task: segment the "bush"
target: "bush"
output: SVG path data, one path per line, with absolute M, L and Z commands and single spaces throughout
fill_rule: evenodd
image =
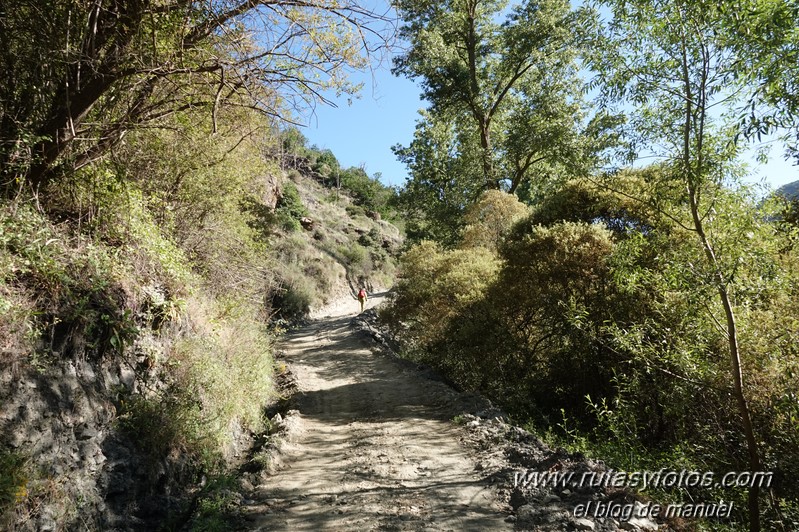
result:
M 314 294 L 315 290 L 312 286 L 312 279 L 299 276 L 295 276 L 290 279 L 283 279 L 276 288 L 273 293 L 271 304 L 273 309 L 277 309 L 280 316 L 287 319 L 294 319 L 306 316 L 310 310 L 311 306 L 315 300 Z
M 172 375 L 170 387 L 150 395 L 131 395 L 122 399 L 121 425 L 134 436 L 140 448 L 156 458 L 167 455 L 170 450 L 180 448 L 201 462 L 205 469 L 215 469 L 228 458 L 227 453 L 237 428 L 258 432 L 264 427 L 263 406 L 272 396 L 272 341 L 257 318 L 258 311 L 242 300 L 219 301 L 213 304 L 194 298 L 188 305 L 193 323 L 192 334 L 177 340 L 163 362 Z
M 366 249 L 360 245 L 354 243 L 350 245 L 342 245 L 337 248 L 338 253 L 342 257 L 344 265 L 355 267 L 364 267 L 369 255 Z
M 276 212 L 283 213 L 289 217 L 297 220 L 308 215 L 308 211 L 303 204 L 298 190 L 295 184 L 291 182 L 284 182 L 283 189 L 276 205 Z
M 330 149 L 320 150 L 316 149 L 316 156 L 315 161 L 312 166 L 313 170 L 321 175 L 325 180 L 326 184 L 330 185 L 334 185 L 340 173 L 340 164 Z
M 540 202 L 530 217 L 508 229 L 508 220 L 472 206 L 477 219 L 462 234 L 470 237 L 453 252 L 427 242 L 410 249 L 402 258 L 401 275 L 392 304 L 385 314 L 410 355 L 439 367 L 464 388 L 482 390 L 516 416 L 543 427 L 622 470 L 681 468 L 709 471 L 747 470 L 748 458 L 737 409 L 730 402 L 732 384 L 723 309 L 718 301 L 715 277 L 720 270 L 734 302 L 745 387 L 765 470 L 774 472 L 773 498 L 764 518 L 768 522 L 789 522 L 796 517 L 799 489 L 793 480 L 799 473 L 799 431 L 795 430 L 799 414 L 799 321 L 799 261 L 790 240 L 792 236 L 770 207 L 745 190 L 714 189 L 704 222 L 718 255 L 711 269 L 695 236 L 680 227 L 689 225 L 681 191 L 673 187 L 664 168 L 622 174 L 609 191 L 575 180 Z M 693 501 L 733 500 L 736 508 L 746 508 L 743 492 L 714 489 L 687 493 Z M 480 203 L 505 200 L 486 195 Z M 733 523 L 746 521 L 740 513 Z
M 440 337 L 447 339 L 429 346 L 431 352 L 444 350 L 452 358 L 458 357 L 460 371 L 453 376 L 465 387 L 488 390 L 516 414 L 525 417 L 546 418 L 564 408 L 571 413 L 582 409 L 586 394 L 606 395 L 612 387 L 604 377 L 612 377 L 616 358 L 612 350 L 603 349 L 597 339 L 599 332 L 592 324 L 610 318 L 612 306 L 607 262 L 613 246 L 608 232 L 599 225 L 565 223 L 547 227 L 536 226 L 517 240 L 509 240 L 501 248 L 502 267 L 493 283 L 485 287 L 482 297 L 469 297 L 474 303 L 462 311 L 463 319 L 454 319 Z
M 297 127 L 290 127 L 280 133 L 283 151 L 288 154 L 301 155 L 305 154 L 307 143 L 307 139 Z
M 348 205 L 345 207 L 345 211 L 351 218 L 360 217 L 366 217 L 366 210 L 362 207 L 358 205 Z
M 369 232 L 361 235 L 358 240 L 358 244 L 364 247 L 374 247 L 378 246 L 382 244 L 382 235 L 377 227 L 372 227 Z
M 256 234 L 260 242 L 267 242 L 281 231 L 287 233 L 297 232 L 301 229 L 300 219 L 308 215 L 308 211 L 303 204 L 298 189 L 294 183 L 287 181 L 283 183 L 283 190 L 273 210 L 253 197 L 246 197 L 241 200 L 240 208 L 248 217 L 246 223 Z
M 127 261 L 112 250 L 87 239 L 56 230 L 42 215 L 25 206 L 18 206 L 12 211 L 7 207 L 0 212 L 2 256 L 9 268 L 7 276 L 0 280 L 0 302 L 8 308 L 8 314 L 0 319 L 0 326 L 13 333 L 11 351 L 41 350 L 30 354 L 40 361 L 49 359 L 55 350 L 65 356 L 84 356 L 121 355 L 139 332 L 133 315 L 141 309 L 131 305 L 140 295 L 126 290 L 122 283 L 139 272 L 130 271 L 137 261 Z M 165 270 L 177 275 L 176 266 L 164 257 L 173 257 L 165 252 L 148 263 L 161 272 Z M 34 304 L 30 304 L 24 296 L 29 293 L 38 293 Z M 158 241 L 148 241 L 156 251 L 163 251 Z
M 284 231 L 289 233 L 301 230 L 300 219 L 308 215 L 308 211 L 303 204 L 297 189 L 293 182 L 284 182 L 283 189 L 275 208 L 274 215 L 274 224 Z
M 530 209 L 519 201 L 515 196 L 496 190 L 490 190 L 483 193 L 476 203 L 467 208 L 464 218 L 465 225 L 462 231 L 460 247 L 465 248 L 484 247 L 495 252 L 503 242 L 515 224 L 530 215 Z
M 399 275 L 390 306 L 383 314 L 389 323 L 405 337 L 413 348 L 415 355 L 440 363 L 445 361 L 436 360 L 435 352 L 425 349 L 435 342 L 444 339 L 446 330 L 452 320 L 462 318 L 461 314 L 473 303 L 481 298 L 490 284 L 495 281 L 500 265 L 499 260 L 490 252 L 482 248 L 471 250 L 443 250 L 435 243 L 425 241 L 412 247 L 400 258 Z
M 354 205 L 361 208 L 352 210 L 351 215 L 355 213 L 364 214 L 368 211 L 375 212 L 388 219 L 396 218 L 396 211 L 393 205 L 396 192 L 393 188 L 383 185 L 380 181 L 380 174 L 376 174 L 375 177 L 369 177 L 363 168 L 352 167 L 341 171 L 339 180 L 341 188 L 352 198 Z

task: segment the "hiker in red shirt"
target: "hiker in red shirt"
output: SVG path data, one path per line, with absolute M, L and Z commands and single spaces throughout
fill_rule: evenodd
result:
M 360 311 L 363 312 L 365 303 L 368 299 L 366 290 L 363 288 L 361 288 L 357 295 L 357 298 L 360 303 Z

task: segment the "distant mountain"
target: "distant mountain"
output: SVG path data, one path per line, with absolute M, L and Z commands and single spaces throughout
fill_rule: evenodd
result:
M 799 200 L 799 180 L 792 182 L 784 185 L 775 191 L 775 194 L 781 195 L 789 199 L 794 200 Z

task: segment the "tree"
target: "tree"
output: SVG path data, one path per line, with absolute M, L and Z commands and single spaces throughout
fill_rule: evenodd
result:
M 733 65 L 738 87 L 747 93 L 746 105 L 741 111 L 741 124 L 745 136 L 760 139 L 762 135 L 781 134 L 789 155 L 799 163 L 799 71 L 799 4 L 788 0 L 765 1 L 749 0 L 732 6 L 719 6 L 726 30 L 731 36 L 729 43 L 739 56 L 747 59 Z
M 457 125 L 458 117 L 451 114 L 431 111 L 421 111 L 421 119 L 417 123 L 414 139 L 408 147 L 394 146 L 393 150 L 401 162 L 407 165 L 412 177 L 407 180 L 399 195 L 398 206 L 408 222 L 406 226 L 407 237 L 412 240 L 431 239 L 451 247 L 457 243 L 462 225 L 462 216 L 466 208 L 478 198 L 483 189 L 483 180 L 479 168 L 479 154 L 474 150 L 475 144 L 469 134 Z
M 617 132 L 621 117 L 599 112 L 581 132 L 584 111 L 578 103 L 568 103 L 564 92 L 553 94 L 558 91 L 546 85 L 559 85 L 561 81 L 551 83 L 543 81 L 543 85 L 527 86 L 529 98 L 517 100 L 497 127 L 498 144 L 492 157 L 497 163 L 497 179 L 501 189 L 526 200 L 537 190 L 596 169 L 604 160 L 603 151 L 620 145 Z M 433 239 L 448 246 L 454 245 L 464 223 L 463 214 L 487 190 L 497 190 L 487 186 L 481 168 L 482 153 L 477 132 L 470 125 L 470 118 L 466 113 L 450 110 L 431 109 L 422 112 L 412 142 L 406 147 L 394 146 L 394 153 L 409 169 L 410 177 L 399 195 L 408 221 L 409 237 Z
M 597 169 L 604 161 L 604 151 L 618 145 L 620 117 L 602 113 L 592 116 L 592 110 L 583 102 L 576 58 L 582 42 L 581 28 L 587 23 L 585 10 L 570 11 L 568 2 L 557 0 L 528 0 L 509 8 L 503 0 L 453 0 L 442 2 L 403 0 L 398 9 L 404 24 L 399 32 L 411 43 L 407 53 L 395 59 L 393 73 L 421 80 L 422 96 L 432 104 L 419 119 L 412 144 L 394 149 L 397 156 L 408 165 L 411 177 L 401 196 L 415 199 L 409 211 L 411 237 L 432 238 L 447 245 L 454 245 L 463 223 L 462 214 L 485 190 L 498 189 L 528 199 L 543 182 L 563 180 Z
M 573 27 L 579 27 L 578 16 L 570 11 L 568 2 L 560 0 L 527 1 L 512 7 L 503 24 L 497 22 L 506 6 L 503 0 L 451 0 L 440 2 L 425 0 L 402 0 L 397 8 L 404 23 L 399 34 L 410 42 L 409 52 L 395 59 L 394 73 L 422 79 L 423 97 L 432 102 L 432 109 L 469 118 L 463 124 L 473 130 L 479 140 L 481 169 L 485 188 L 499 188 L 504 177 L 498 174 L 497 155 L 503 149 L 494 142 L 504 116 L 517 110 L 514 125 L 529 131 L 535 127 L 535 119 L 558 108 L 558 117 L 566 117 L 574 111 L 567 101 L 575 95 Z M 524 154 L 518 154 L 519 144 L 508 150 L 515 158 L 519 167 L 510 181 L 514 191 L 521 177 L 534 160 L 546 156 L 549 143 L 558 141 L 552 137 L 541 143 L 528 144 Z M 521 86 L 547 85 L 544 80 L 564 79 L 573 82 L 568 91 L 554 83 L 548 84 L 550 105 L 542 106 L 527 97 Z M 508 137 L 514 138 L 515 128 Z
M 365 170 L 360 167 L 351 167 L 341 172 L 341 185 L 349 194 L 356 203 L 369 210 L 377 212 L 386 217 L 390 217 L 394 214 L 389 206 L 396 193 L 394 189 L 383 185 L 380 181 L 381 173 L 376 173 L 374 177 L 369 177 Z
M 647 0 L 623 1 L 612 0 L 601 3 L 611 10 L 612 18 L 602 29 L 594 47 L 593 66 L 599 74 L 605 102 L 623 100 L 635 108 L 634 121 L 647 147 L 664 159 L 684 188 L 683 202 L 689 218 L 680 226 L 693 234 L 704 255 L 704 266 L 694 274 L 694 284 L 711 286 L 716 293 L 718 308 L 708 306 L 709 318 L 723 328 L 727 344 L 731 390 L 735 400 L 742 432 L 746 442 L 749 470 L 759 472 L 761 462 L 757 439 L 747 398 L 739 339 L 740 330 L 736 312 L 735 294 L 742 289 L 736 276 L 737 265 L 746 251 L 722 241 L 714 224 L 722 182 L 730 175 L 724 171 L 736 154 L 730 143 L 734 131 L 714 126 L 712 111 L 716 105 L 733 105 L 736 94 L 727 90 L 729 81 L 735 78 L 735 67 L 745 60 L 730 43 L 734 36 L 724 32 L 724 8 L 713 2 L 686 0 L 666 3 Z M 760 530 L 758 497 L 760 490 L 756 486 L 749 489 L 749 508 L 750 530 Z M 673 220 L 684 220 L 680 213 L 671 213 Z
M 496 190 L 488 190 L 482 194 L 479 200 L 468 208 L 464 216 L 465 226 L 461 238 L 460 248 L 467 249 L 481 247 L 485 248 L 496 253 L 515 224 L 530 215 L 530 210 L 528 206 L 520 202 L 515 196 Z
M 363 6 L 355 0 L 290 0 L 273 2 L 264 0 L 5 0 L 0 8 L 0 60 L 6 73 L 0 81 L 0 173 L 8 194 L 12 182 L 36 191 L 59 175 L 59 164 L 68 162 L 68 168 L 80 168 L 104 154 L 132 128 L 143 127 L 179 110 L 203 108 L 213 116 L 213 131 L 221 105 L 250 107 L 277 118 L 287 119 L 289 109 L 327 101 L 323 92 L 329 88 L 349 92 L 356 88 L 346 80 L 346 68 L 366 66 L 369 55 L 386 43 L 385 16 Z

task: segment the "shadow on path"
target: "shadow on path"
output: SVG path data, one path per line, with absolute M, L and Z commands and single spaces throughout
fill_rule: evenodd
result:
M 373 349 L 373 344 L 348 327 L 352 316 L 329 317 L 291 332 L 282 344 L 288 364 L 298 379 L 300 390 L 294 398 L 299 418 L 282 449 L 284 466 L 267 484 L 258 487 L 256 498 L 248 508 L 249 530 L 422 530 L 510 530 L 495 500 L 490 486 L 480 478 L 466 448 L 459 443 L 460 429 L 450 421 L 458 411 L 458 394 L 444 384 L 424 378 L 418 372 Z

